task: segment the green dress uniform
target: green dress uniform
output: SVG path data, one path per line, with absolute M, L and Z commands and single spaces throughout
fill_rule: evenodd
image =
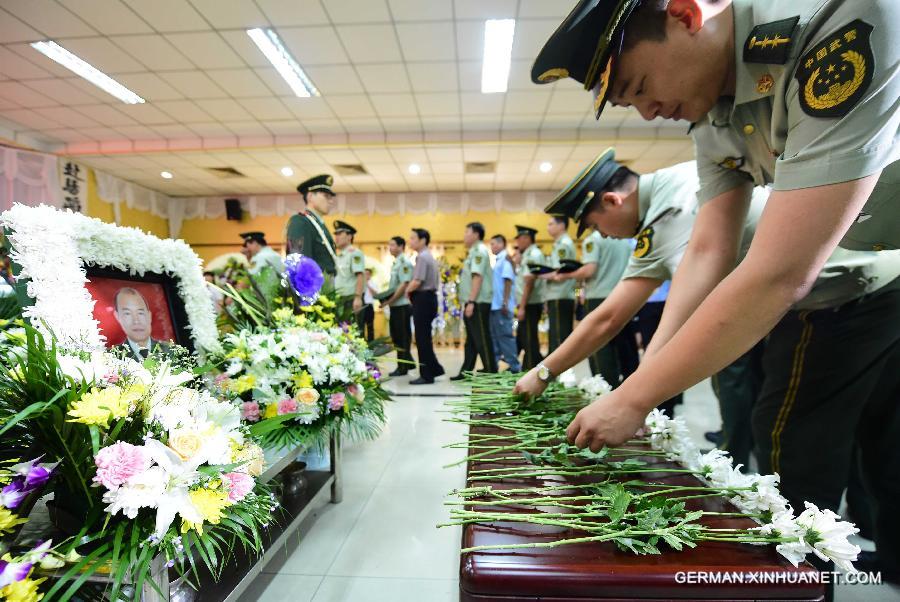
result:
M 575 296 L 575 280 L 567 280 L 560 282 L 547 281 L 545 291 L 549 320 L 549 353 L 553 352 L 572 332 L 574 324 Z M 568 233 L 564 233 L 554 242 L 549 259 L 549 265 L 556 268 L 561 267 L 563 259 L 576 259 L 575 245 Z
M 596 264 L 596 270 L 592 276 L 584 281 L 586 312 L 590 312 L 597 308 L 609 295 L 621 279 L 632 252 L 629 240 L 605 238 L 594 229 L 582 242 L 582 264 Z M 634 329 L 627 326 L 612 339 L 609 344 L 599 349 L 588 358 L 592 375 L 600 374 L 614 388 L 636 368 L 638 355 Z
M 260 250 L 250 261 L 249 273 L 252 275 L 258 275 L 265 267 L 271 267 L 279 276 L 284 270 L 284 265 L 281 256 L 269 246 L 263 246 Z
M 481 358 L 483 370 L 489 373 L 497 372 L 497 365 L 492 343 L 490 339 L 490 310 L 492 298 L 493 281 L 489 250 L 483 241 L 478 241 L 469 250 L 460 275 L 459 298 L 464 310 L 471 295 L 473 275 L 477 274 L 482 277 L 481 284 L 475 303 L 473 315 L 469 318 L 464 318 L 466 330 L 466 338 L 464 350 L 464 359 L 460 373 L 474 371 L 477 356 Z
M 538 327 L 542 315 L 545 298 L 545 281 L 535 277 L 531 292 L 525 304 L 525 321 L 519 323 L 517 336 L 524 351 L 524 357 L 522 367 L 524 371 L 529 370 L 541 362 L 543 358 L 540 352 L 540 344 Z M 526 276 L 530 276 L 530 268 L 535 265 L 544 265 L 546 258 L 537 243 L 531 243 L 522 253 L 522 260 L 517 271 L 516 286 L 524 290 Z M 522 300 L 520 295 L 518 299 L 520 305 Z
M 412 363 L 406 364 L 398 362 L 397 373 L 406 374 L 415 364 L 410 350 L 412 337 L 411 322 L 411 305 L 407 296 L 403 295 L 390 305 L 390 314 L 389 325 L 390 335 L 394 346 L 397 350 L 398 360 L 404 360 Z M 391 268 L 388 290 L 395 290 L 403 284 L 412 281 L 413 265 L 410 259 L 405 254 L 400 254 L 395 259 Z
M 320 267 L 324 273 L 333 277 L 336 273 L 335 261 L 336 257 L 334 241 L 321 217 L 313 209 L 308 209 L 304 212 L 293 215 L 288 222 L 285 235 L 287 254 L 300 253 L 313 259 Z

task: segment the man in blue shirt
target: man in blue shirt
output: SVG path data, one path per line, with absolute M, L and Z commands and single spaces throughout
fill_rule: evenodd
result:
M 491 251 L 495 256 L 495 262 L 493 270 L 493 292 L 490 316 L 490 327 L 495 357 L 507 363 L 511 372 L 518 372 L 522 369 L 518 359 L 516 341 L 513 332 L 513 320 L 516 304 L 514 291 L 515 279 L 515 271 L 507 251 L 507 241 L 501 233 L 493 236 L 490 242 Z

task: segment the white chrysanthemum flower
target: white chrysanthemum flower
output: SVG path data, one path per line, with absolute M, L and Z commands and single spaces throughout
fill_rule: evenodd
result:
M 813 503 L 805 502 L 806 509 L 799 515 L 795 521 L 799 528 L 804 529 L 803 540 L 812 547 L 812 551 L 822 560 L 834 562 L 836 566 L 846 572 L 855 572 L 852 562 L 856 561 L 861 549 L 848 541 L 849 536 L 854 535 L 859 531 L 854 524 L 841 520 L 840 516 L 828 509 L 820 510 Z
M 600 375 L 596 375 L 583 379 L 578 385 L 581 390 L 591 397 L 597 397 L 609 393 L 612 389 L 608 382 Z

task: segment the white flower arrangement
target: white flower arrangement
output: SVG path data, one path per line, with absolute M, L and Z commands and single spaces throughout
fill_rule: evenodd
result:
M 654 449 L 665 451 L 670 459 L 677 461 L 699 474 L 703 480 L 714 487 L 741 489 L 729 500 L 743 512 L 759 517 L 757 530 L 766 535 L 773 535 L 787 540 L 776 546 L 776 550 L 796 567 L 810 552 L 825 561 L 833 561 L 837 567 L 848 573 L 855 572 L 852 562 L 857 559 L 861 548 L 849 542 L 848 537 L 858 532 L 857 528 L 829 510 L 820 510 L 813 504 L 806 502 L 804 511 L 795 517 L 794 511 L 778 490 L 779 478 L 777 474 L 770 475 L 748 474 L 741 472 L 741 465 L 733 466 L 732 458 L 724 451 L 716 449 L 702 455 L 691 441 L 684 420 L 670 418 L 656 408 L 646 418 L 645 428 Z
M 0 224 L 9 229 L 8 237 L 13 245 L 12 259 L 22 267 L 20 278 L 28 279 L 27 292 L 36 302 L 22 312 L 45 335 L 53 334 L 61 348 L 82 351 L 103 349 L 105 340 L 93 315 L 94 301 L 85 286 L 87 280 L 85 264 L 115 268 L 137 275 L 148 273 L 167 274 L 176 278 L 178 294 L 184 304 L 188 322 L 187 327 L 197 349 L 204 351 L 218 351 L 220 347 L 214 315 L 201 269 L 201 260 L 183 240 L 163 240 L 135 228 L 121 227 L 66 210 L 59 210 L 43 205 L 35 207 L 16 204 L 0 216 Z

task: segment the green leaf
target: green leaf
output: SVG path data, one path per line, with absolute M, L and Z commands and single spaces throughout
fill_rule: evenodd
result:
M 610 499 L 611 506 L 608 512 L 610 522 L 615 523 L 619 522 L 624 516 L 633 496 L 620 485 L 616 485 L 613 489 Z

